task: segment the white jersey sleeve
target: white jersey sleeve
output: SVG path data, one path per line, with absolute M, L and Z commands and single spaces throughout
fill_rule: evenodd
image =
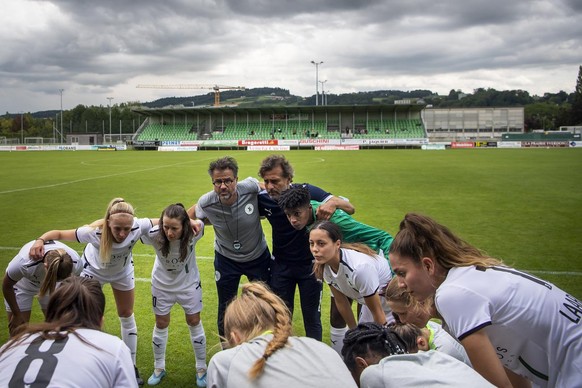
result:
M 434 349 L 438 351 L 443 352 L 472 367 L 472 365 L 464 348 L 458 341 L 445 331 L 443 327 L 438 323 L 433 321 L 429 321 L 426 326 L 431 333 Z
M 453 336 L 460 340 L 472 333 L 491 324 L 492 320 L 489 301 L 486 297 L 468 288 L 452 284 L 444 287 L 440 287 L 435 298 L 435 304 L 439 312 L 446 319 L 447 326 Z M 453 320 L 451 317 L 457 317 Z
M 379 279 L 378 274 L 375 267 L 371 261 L 374 259 L 369 258 L 370 262 L 364 262 L 353 274 L 353 281 L 360 294 L 365 298 L 376 294 L 379 288 Z

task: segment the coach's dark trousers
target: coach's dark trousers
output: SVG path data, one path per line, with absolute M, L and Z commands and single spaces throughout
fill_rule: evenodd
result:
M 300 302 L 306 336 L 322 341 L 321 310 L 322 282 L 318 281 L 313 274 L 313 265 L 310 259 L 300 262 L 289 262 L 275 258 L 271 265 L 271 280 L 270 285 L 272 290 L 282 298 L 292 313 L 294 309 L 295 290 L 298 285 L 300 296 Z
M 226 257 L 215 251 L 215 258 L 214 262 L 215 276 L 218 298 L 218 310 L 217 323 L 219 335 L 224 338 L 224 315 L 227 305 L 237 294 L 241 276 L 244 275 L 251 281 L 258 280 L 269 284 L 270 276 L 271 254 L 267 248 L 260 257 L 254 260 L 247 262 L 236 262 Z

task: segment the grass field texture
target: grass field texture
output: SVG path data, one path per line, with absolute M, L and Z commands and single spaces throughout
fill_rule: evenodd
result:
M 313 183 L 337 195 L 347 196 L 356 207 L 355 219 L 395 234 L 405 213 L 415 211 L 430 215 L 475 245 L 510 265 L 551 281 L 578 298 L 582 298 L 582 238 L 582 149 L 483 149 L 435 151 L 405 150 L 371 150 L 348 152 L 291 151 L 285 154 L 295 168 L 295 182 Z M 5 268 L 23 244 L 51 229 L 72 229 L 101 218 L 110 199 L 121 196 L 134 205 L 138 216 L 156 218 L 169 203 L 182 202 L 187 208 L 212 187 L 207 171 L 209 162 L 224 155 L 234 156 L 239 162 L 239 177 L 256 176 L 260 162 L 269 152 L 207 151 L 185 153 L 149 152 L 77 152 L 0 152 L 0 212 L 3 222 L 0 226 L 0 267 Z M 154 324 L 149 281 L 154 256 L 151 247 L 138 244 L 134 250 L 136 285 L 135 313 L 139 331 L 138 364 L 144 380 L 151 374 L 153 367 L 151 332 Z M 182 310 L 174 306 L 167 353 L 167 376 L 160 386 L 195 386 L 194 358 Z M 216 327 L 216 294 L 213 265 L 213 231 L 210 226 L 197 246 L 198 262 L 202 276 L 204 306 L 202 317 L 208 340 L 208 358 L 219 349 Z M 106 285 L 107 305 L 104 331 L 119 335 L 119 324 L 110 287 Z M 326 288 L 322 308 L 322 321 L 326 342 L 329 334 L 328 314 L 330 293 Z M 0 313 L 0 345 L 8 339 L 6 315 Z M 300 312 L 297 306 L 294 324 L 295 334 L 303 334 Z M 40 310 L 35 301 L 32 320 L 43 320 Z M 270 242 L 270 226 L 264 221 L 264 230 Z M 69 244 L 81 252 L 80 244 Z

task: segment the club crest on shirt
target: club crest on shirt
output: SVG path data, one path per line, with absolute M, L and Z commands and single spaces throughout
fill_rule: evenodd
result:
M 247 215 L 251 215 L 254 211 L 254 206 L 250 203 L 245 206 L 244 210 Z

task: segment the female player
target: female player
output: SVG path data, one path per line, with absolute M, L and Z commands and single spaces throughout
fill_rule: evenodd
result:
M 425 327 L 421 327 L 408 323 L 396 323 L 390 326 L 395 333 L 399 335 L 406 344 L 409 352 L 414 353 L 421 351 L 435 350 L 447 354 L 472 367 L 468 357 L 463 347 L 443 329 L 441 325 L 430 320 Z
M 110 283 L 121 323 L 121 337 L 131 351 L 132 361 L 136 364 L 137 340 L 137 327 L 133 312 L 134 302 L 134 268 L 132 256 L 132 250 L 136 242 L 144 235 L 149 232 L 153 225 L 158 223 L 158 219 L 140 218 L 135 218 L 133 206 L 121 198 L 115 198 L 109 203 L 104 218 L 90 225 L 68 230 L 53 230 L 46 232 L 40 236 L 31 247 L 30 256 L 41 258 L 44 253 L 44 246 L 43 241 L 54 240 L 76 241 L 87 244 L 83 253 L 83 258 L 85 262 L 81 275 L 98 280 L 101 284 Z M 136 366 L 135 371 L 138 384 L 143 384 Z
M 29 322 L 31 313 L 33 299 L 36 294 L 45 317 L 49 296 L 54 290 L 57 282 L 61 281 L 72 274 L 79 275 L 83 268 L 83 263 L 76 251 L 61 242 L 49 240 L 42 241 L 45 253 L 42 261 L 30 259 L 29 252 L 31 247 L 36 241 L 27 242 L 10 262 L 7 267 L 2 286 L 8 318 L 8 327 L 11 336 L 15 334 L 15 329 L 22 324 Z
M 386 287 L 385 296 L 387 303 L 390 307 L 398 322 L 404 324 L 402 330 L 412 329 L 407 326 L 411 326 L 420 332 L 417 336 L 422 336 L 421 340 L 425 346 L 421 346 L 421 350 L 426 350 L 431 349 L 443 352 L 471 366 L 469 358 L 464 348 L 458 341 L 445 331 L 440 324 L 429 319 L 437 316 L 432 299 L 425 301 L 421 303 L 412 298 L 407 291 L 399 287 L 398 280 L 395 276 Z M 401 332 L 395 329 L 399 335 Z
M 120 339 L 100 331 L 105 307 L 105 297 L 98 281 L 86 278 L 72 276 L 64 280 L 51 296 L 48 303 L 45 323 L 30 326 L 10 340 L 0 351 L 0 380 L 3 386 L 18 387 L 30 386 L 57 387 L 137 387 L 132 361 L 128 348 Z
M 356 321 L 348 298 L 358 301 L 362 306 L 359 321 L 364 322 L 374 321 L 381 324 L 393 321 L 391 312 L 383 297 L 384 288 L 391 279 L 391 271 L 388 261 L 377 255 L 370 247 L 360 244 L 350 244 L 342 247 L 342 235 L 339 225 L 329 221 L 322 221 L 316 223 L 311 230 L 309 237 L 310 248 L 315 260 L 314 265 L 314 272 L 316 277 L 323 280 L 329 285 L 339 311 L 350 329 L 356 326 Z
M 530 384 L 529 380 L 539 386 L 554 386 L 567 387 L 579 385 L 582 377 L 582 329 L 580 323 L 582 315 L 582 303 L 550 283 L 527 274 L 502 265 L 501 261 L 490 257 L 453 234 L 448 228 L 423 215 L 408 213 L 400 225 L 400 230 L 391 247 L 390 260 L 401 287 L 405 289 L 415 298 L 421 301 L 434 296 L 436 309 L 446 323 L 451 334 L 459 340 L 466 350 L 474 368 L 495 386 L 525 386 Z
M 353 377 L 361 387 L 426 387 L 430 386 L 455 387 L 493 387 L 480 375 L 467 365 L 444 353 L 432 350 L 418 353 L 416 348 L 410 348 L 391 327 L 386 328 L 374 322 L 359 323 L 356 328 L 350 329 L 346 334 L 342 354 L 345 362 Z
M 208 369 L 208 381 L 209 387 L 289 387 L 355 387 L 353 380 L 339 356 L 332 348 L 312 338 L 291 336 L 291 314 L 283 301 L 259 281 L 243 284 L 241 295 L 229 304 L 225 313 L 224 323 L 227 340 L 232 347 L 226 350 L 216 353 L 210 361 Z
M 184 310 L 196 359 L 197 379 L 197 386 L 206 387 L 206 341 L 204 329 L 199 315 L 202 308 L 202 293 L 199 270 L 196 261 L 195 246 L 197 242 L 203 235 L 204 225 L 202 221 L 197 221 L 200 225 L 200 231 L 196 236 L 190 226 L 190 218 L 182 204 L 171 204 L 163 211 L 159 221 L 159 225 L 151 229 L 147 234 L 142 237 L 142 242 L 153 246 L 156 252 L 156 258 L 152 272 L 152 300 L 156 321 L 153 332 L 154 371 L 148 381 L 148 385 L 157 385 L 166 374 L 165 367 L 165 355 L 168 338 L 168 328 L 170 321 L 170 312 L 173 305 L 177 302 Z

